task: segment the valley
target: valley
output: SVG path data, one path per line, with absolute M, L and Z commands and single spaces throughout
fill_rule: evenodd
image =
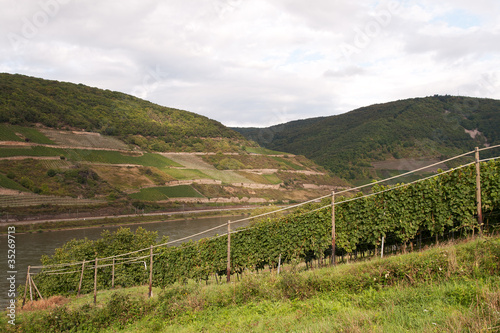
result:
M 3 137 L 11 141 L 0 141 L 0 204 L 5 216 L 8 212 L 13 221 L 16 217 L 15 207 L 36 206 L 97 206 L 112 203 L 122 205 L 124 214 L 134 206 L 144 208 L 153 204 L 161 206 L 165 209 L 174 208 L 179 205 L 244 204 L 262 204 L 295 202 L 310 199 L 347 184 L 303 157 L 291 155 L 259 154 L 242 151 L 238 153 L 186 152 L 167 153 L 147 152 L 109 136 L 94 132 L 54 130 L 40 125 L 33 127 L 12 126 L 4 124 L 2 128 Z M 319 184 L 323 187 L 310 188 L 309 184 Z

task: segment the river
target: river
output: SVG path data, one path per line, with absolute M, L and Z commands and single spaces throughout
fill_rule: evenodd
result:
M 15 275 L 16 281 L 16 286 L 24 285 L 28 266 L 41 265 L 40 259 L 42 255 L 53 255 L 55 249 L 60 247 L 67 242 L 73 239 L 82 239 L 87 238 L 91 240 L 99 239 L 103 230 L 108 230 L 113 231 L 117 230 L 120 226 L 87 228 L 66 230 L 37 233 L 15 234 L 15 274 L 7 273 L 12 270 L 7 266 L 8 245 L 7 244 L 7 235 L 0 235 L 1 252 L 0 256 L 0 309 L 7 307 L 10 297 L 8 296 L 9 286 L 8 276 Z M 128 225 L 122 226 L 129 228 L 134 232 L 139 226 L 149 231 L 158 231 L 158 241 L 164 236 L 168 236 L 170 241 L 179 239 L 202 232 L 220 225 L 221 227 L 191 239 L 198 240 L 205 237 L 213 236 L 217 234 L 223 234 L 227 232 L 227 220 L 236 221 L 244 216 L 228 216 L 226 217 L 217 217 L 190 219 L 159 222 Z M 233 228 L 246 226 L 249 222 L 243 222 L 231 227 Z

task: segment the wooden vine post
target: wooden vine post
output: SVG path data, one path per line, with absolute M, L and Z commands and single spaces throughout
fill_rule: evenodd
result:
M 278 267 L 277 274 L 278 275 L 280 274 L 281 262 L 281 256 L 282 256 L 280 252 L 278 263 Z
M 31 276 L 31 275 L 28 276 L 29 284 L 30 296 L 30 300 L 33 301 L 32 283 Z
M 41 300 L 43 300 L 43 298 L 34 281 L 32 277 L 30 275 L 30 279 L 32 286 L 33 284 L 33 287 L 37 293 Z
M 115 275 L 115 259 L 113 256 L 112 269 L 112 281 L 111 288 L 114 289 Z
M 153 245 L 151 245 L 150 248 L 150 266 L 149 283 L 149 287 L 148 298 L 151 298 L 152 296 L 152 288 L 153 270 Z
M 231 268 L 230 253 L 231 255 L 231 238 L 230 231 L 231 233 L 230 226 L 230 220 L 228 220 L 227 225 L 228 234 L 227 249 L 227 280 L 228 284 L 230 282 Z
M 476 176 L 476 192 L 477 210 L 479 229 L 480 236 L 482 236 L 483 222 L 482 210 L 481 195 L 481 187 L 480 170 L 479 149 L 477 146 L 475 149 L 475 154 Z
M 332 265 L 336 265 L 335 246 L 335 237 L 336 239 L 335 230 L 335 193 L 336 192 L 332 191 L 332 258 L 331 256 Z
M 23 300 L 22 307 L 25 305 L 26 298 L 27 294 L 27 290 L 30 277 L 30 265 L 29 265 L 27 270 L 27 274 L 26 279 L 25 288 Z
M 82 264 L 81 274 L 79 284 L 77 295 L 78 298 L 80 295 L 82 284 L 83 277 L 85 264 L 85 259 Z
M 98 259 L 96 256 L 95 261 L 94 279 L 94 305 L 96 304 L 97 296 L 97 271 L 98 263 Z
M 384 252 L 384 246 L 385 236 L 382 237 L 381 250 L 381 258 L 383 258 Z

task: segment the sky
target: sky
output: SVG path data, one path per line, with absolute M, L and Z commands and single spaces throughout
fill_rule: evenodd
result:
M 500 0 L 388 0 L 384 1 L 352 0 L 110 0 L 0 0 L 0 72 L 17 73 L 47 79 L 77 83 L 131 94 L 161 105 L 195 112 L 234 127 L 264 127 L 299 119 L 340 114 L 365 106 L 402 99 L 446 94 L 500 99 Z

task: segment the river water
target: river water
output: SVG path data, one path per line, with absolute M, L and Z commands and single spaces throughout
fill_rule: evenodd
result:
M 60 248 L 64 244 L 73 239 L 82 239 L 87 238 L 91 240 L 95 240 L 99 238 L 103 230 L 108 230 L 113 231 L 117 230 L 120 226 L 109 226 L 107 227 L 102 227 L 66 230 L 37 233 L 15 234 L 15 274 L 7 273 L 12 270 L 7 266 L 8 245 L 7 244 L 7 235 L 0 235 L 0 309 L 4 309 L 8 304 L 10 297 L 8 296 L 9 288 L 9 281 L 7 280 L 11 275 L 15 275 L 16 281 L 16 287 L 25 283 L 28 264 L 33 266 L 42 264 L 40 259 L 42 255 L 53 255 L 56 248 Z M 223 234 L 227 232 L 227 220 L 236 221 L 244 216 L 229 216 L 227 217 L 215 217 L 169 221 L 129 225 L 123 226 L 129 228 L 134 232 L 139 226 L 149 231 L 158 231 L 158 241 L 163 236 L 168 236 L 170 241 L 179 239 L 202 232 L 220 225 L 222 226 L 208 233 L 203 234 L 191 239 L 196 240 L 218 234 Z M 233 229 L 245 226 L 249 222 L 243 222 L 231 227 Z

